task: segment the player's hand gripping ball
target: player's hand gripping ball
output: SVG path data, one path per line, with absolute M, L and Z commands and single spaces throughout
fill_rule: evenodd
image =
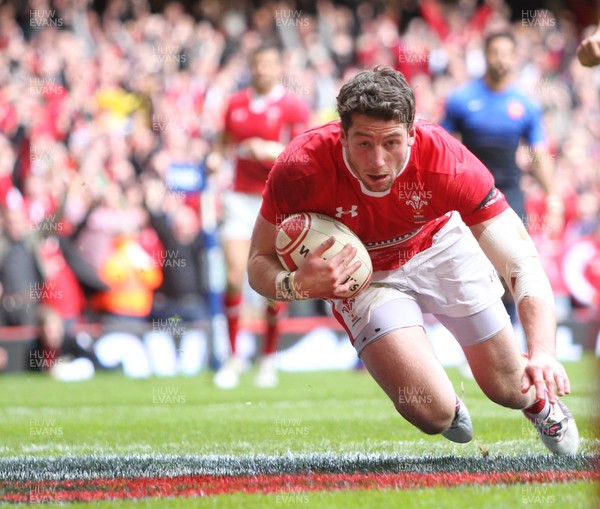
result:
M 348 292 L 342 295 L 346 298 L 354 296 L 368 286 L 372 273 L 372 262 L 364 245 L 351 229 L 339 221 L 328 216 L 318 213 L 300 213 L 289 216 L 279 225 L 276 240 L 276 252 L 281 263 L 288 271 L 294 271 L 302 264 L 307 255 L 330 237 L 334 236 L 336 240 L 335 244 L 323 254 L 323 258 L 327 260 L 335 256 L 343 249 L 345 245 L 350 244 L 357 249 L 356 255 L 348 266 L 360 260 L 361 266 L 350 277 L 352 283 Z

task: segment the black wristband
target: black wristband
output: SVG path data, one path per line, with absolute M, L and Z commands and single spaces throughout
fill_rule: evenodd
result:
M 290 283 L 291 273 L 292 272 L 288 272 L 284 277 L 282 284 L 284 291 L 287 293 L 289 300 L 295 300 L 295 293 L 292 288 Z

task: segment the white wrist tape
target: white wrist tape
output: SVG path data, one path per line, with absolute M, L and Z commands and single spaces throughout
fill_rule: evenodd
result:
M 498 272 L 505 280 L 517 304 L 526 296 L 535 297 L 543 300 L 554 308 L 554 297 L 550 283 L 544 271 L 535 245 L 526 230 L 522 222 L 513 210 L 504 213 L 484 230 L 479 240 L 479 244 Z
M 283 270 L 278 273 L 276 277 L 275 284 L 276 293 L 275 300 L 279 301 L 290 300 L 288 296 L 288 292 L 284 289 L 284 285 L 283 283 L 285 278 L 290 272 Z

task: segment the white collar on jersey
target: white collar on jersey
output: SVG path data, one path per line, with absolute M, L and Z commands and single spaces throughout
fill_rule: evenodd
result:
M 374 197 L 383 197 L 387 195 L 391 192 L 391 187 L 387 191 L 377 192 L 371 191 L 366 188 L 363 183 L 356 175 L 352 169 L 347 158 L 347 153 L 345 147 L 342 146 L 343 159 L 346 167 L 349 172 L 354 178 L 358 180 L 363 194 Z M 401 175 L 406 168 L 410 159 L 412 146 L 409 146 L 407 156 L 403 166 L 396 178 Z
M 250 92 L 249 110 L 255 113 L 261 113 L 265 111 L 271 103 L 275 102 L 282 98 L 285 94 L 285 88 L 282 84 L 277 84 L 269 93 L 261 95 L 255 94 L 252 88 Z

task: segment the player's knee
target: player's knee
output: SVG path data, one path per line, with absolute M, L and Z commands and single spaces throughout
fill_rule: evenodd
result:
M 397 408 L 400 413 L 406 417 L 408 421 L 425 433 L 431 435 L 439 434 L 448 429 L 455 415 L 455 409 L 454 405 L 444 405 L 422 404 L 420 408 L 414 408 L 408 412 L 404 409 Z
M 438 411 L 425 421 L 424 421 L 418 426 L 420 430 L 429 435 L 436 435 L 441 433 L 449 428 L 455 415 L 454 408 L 450 411 Z
M 244 273 L 232 268 L 227 270 L 227 290 L 229 294 L 236 294 L 241 293 L 242 290 Z

